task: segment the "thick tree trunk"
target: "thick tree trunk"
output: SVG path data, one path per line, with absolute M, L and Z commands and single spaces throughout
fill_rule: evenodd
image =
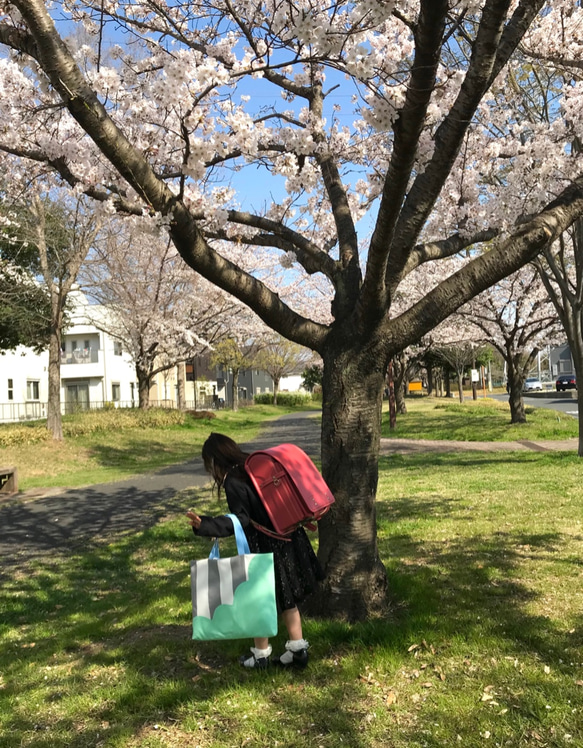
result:
M 273 404 L 277 406 L 277 398 L 279 390 L 279 386 L 280 380 L 275 378 L 273 378 L 274 387 L 273 400 Z
M 511 423 L 515 424 L 526 423 L 526 416 L 522 394 L 522 389 L 524 382 L 524 376 L 521 375 L 511 363 L 508 367 L 508 373 L 509 403 L 511 414 Z
M 185 383 L 185 363 L 183 362 L 178 363 L 176 368 L 177 384 L 177 409 L 184 411 L 186 408 Z
M 579 430 L 578 433 L 578 456 L 583 457 L 583 330 L 581 324 L 581 315 L 579 315 L 578 324 L 574 325 L 573 334 L 569 336 L 569 342 L 575 370 L 577 385 L 578 423 Z
M 385 380 L 386 364 L 377 350 L 329 350 L 324 353 L 322 443 L 322 464 L 323 474 L 336 499 L 332 509 L 319 523 L 320 533 L 319 557 L 327 575 L 317 602 L 319 613 L 349 620 L 361 620 L 385 612 L 387 585 L 386 572 L 378 554 L 375 501 L 378 478 L 378 459 L 380 440 L 382 396 Z
M 60 324 L 52 331 L 49 344 L 48 387 L 47 420 L 47 430 L 51 433 L 53 440 L 60 441 L 63 439 L 61 405 L 60 391 L 61 381 L 60 373 L 61 351 L 61 339 Z
M 136 377 L 138 381 L 139 408 L 144 410 L 149 408 L 150 380 L 149 373 L 144 370 L 139 366 L 136 366 Z

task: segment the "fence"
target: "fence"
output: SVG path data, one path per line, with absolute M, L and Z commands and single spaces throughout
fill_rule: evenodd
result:
M 24 403 L 0 403 L 0 423 L 24 422 L 45 419 L 47 415 L 47 403 L 37 401 Z M 121 401 L 111 402 L 96 401 L 92 402 L 61 402 L 61 415 L 69 415 L 81 412 L 117 408 L 137 408 L 139 404 L 135 401 Z M 213 397 L 209 395 L 185 403 L 184 410 L 209 410 L 214 409 L 218 406 L 213 401 Z M 149 406 L 170 409 L 177 409 L 177 403 L 170 400 L 149 400 Z

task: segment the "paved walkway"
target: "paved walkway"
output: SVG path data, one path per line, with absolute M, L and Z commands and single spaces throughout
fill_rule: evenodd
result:
M 122 481 L 66 490 L 53 489 L 28 491 L 0 505 L 0 576 L 14 570 L 21 561 L 45 558 L 53 552 L 61 553 L 90 545 L 94 540 L 109 538 L 152 526 L 164 515 L 186 510 L 179 491 L 208 484 L 209 480 L 199 458 L 171 466 L 155 473 L 141 475 Z M 577 450 L 577 439 L 561 442 L 486 442 L 433 442 L 425 440 L 382 439 L 381 454 L 406 454 L 424 452 L 448 452 L 458 450 L 506 451 L 519 450 Z M 320 451 L 320 420 L 306 412 L 286 416 L 267 424 L 253 443 L 241 446 L 249 450 L 284 442 L 296 443 L 316 459 Z
M 64 552 L 85 547 L 94 541 L 153 526 L 163 515 L 187 510 L 179 493 L 184 489 L 209 485 L 209 479 L 199 457 L 191 461 L 171 466 L 154 473 L 139 475 L 126 480 L 71 489 L 36 489 L 25 492 L 0 504 L 0 577 L 19 566 L 21 561 L 37 558 L 42 559 L 54 552 Z M 319 455 L 320 427 L 319 420 L 304 413 L 296 413 L 266 424 L 258 438 L 252 443 L 241 446 L 249 451 L 280 442 L 295 442 L 315 458 Z
M 536 442 L 527 440 L 510 442 L 498 442 L 448 441 L 444 440 L 440 441 L 401 439 L 381 439 L 381 454 L 407 454 L 425 452 L 439 452 L 443 453 L 459 451 L 480 451 L 484 452 L 529 451 L 545 452 L 552 451 L 578 451 L 578 438 L 573 438 L 568 440 L 550 441 L 540 441 Z

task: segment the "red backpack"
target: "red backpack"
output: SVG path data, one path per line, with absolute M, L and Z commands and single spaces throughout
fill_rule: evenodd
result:
M 246 459 L 245 467 L 275 529 L 275 534 L 259 525 L 254 526 L 270 535 L 283 536 L 290 535 L 299 527 L 305 525 L 309 529 L 316 530 L 314 523 L 319 520 L 329 509 L 334 499 L 329 489 L 315 465 L 305 452 L 293 444 L 281 444 L 281 445 L 254 452 Z

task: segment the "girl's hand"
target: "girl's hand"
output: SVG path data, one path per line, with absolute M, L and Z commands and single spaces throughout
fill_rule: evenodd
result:
M 194 529 L 199 529 L 201 525 L 201 518 L 197 514 L 192 511 L 188 511 L 186 514 L 192 527 L 196 528 Z

